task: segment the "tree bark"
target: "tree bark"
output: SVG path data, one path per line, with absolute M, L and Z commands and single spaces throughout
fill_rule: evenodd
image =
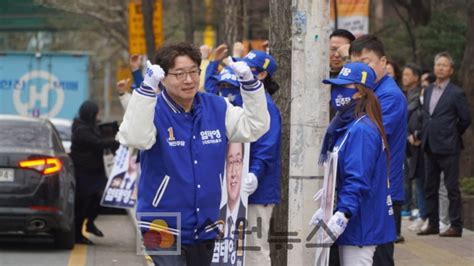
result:
M 146 45 L 147 57 L 152 61 L 154 61 L 155 47 L 155 41 L 153 29 L 153 16 L 154 4 L 154 0 L 142 0 L 142 5 L 143 21 L 144 25 L 145 41 Z
M 229 54 L 233 54 L 231 50 L 234 43 L 237 41 L 241 42 L 243 39 L 243 35 L 244 5 L 244 0 L 225 0 L 224 7 L 224 41 L 228 46 Z
M 181 2 L 183 9 L 184 28 L 185 36 L 185 41 L 189 43 L 194 43 L 194 33 L 193 12 L 193 0 L 181 0 Z
M 371 2 L 373 9 L 373 14 L 371 14 L 371 18 L 373 18 L 374 31 L 377 32 L 381 30 L 383 28 L 384 24 L 384 1 L 382 0 L 373 0 L 375 1 L 371 1 Z
M 474 42 L 474 1 L 465 1 L 468 3 L 466 7 L 468 18 L 465 48 L 459 76 L 460 79 L 470 105 L 470 109 L 471 117 L 474 118 Z M 464 135 L 464 144 L 465 148 L 461 157 L 461 176 L 474 177 L 474 140 L 473 142 L 474 134 L 473 125 L 471 125 Z
M 431 17 L 431 0 L 418 0 L 414 1 L 408 0 L 395 0 L 395 3 L 391 2 L 395 5 L 396 4 L 401 6 L 406 9 L 409 16 L 411 20 L 414 24 L 416 26 L 421 25 L 425 25 L 430 21 Z
M 281 181 L 281 203 L 274 208 L 270 232 L 288 232 L 288 194 L 290 142 L 290 115 L 291 93 L 291 20 L 292 16 L 291 9 L 291 1 L 270 0 L 270 29 L 269 34 L 270 48 L 270 52 L 278 63 L 278 70 L 274 77 L 275 81 L 279 83 L 280 89 L 273 97 L 281 113 L 282 121 L 282 140 L 281 153 L 282 157 L 281 172 L 282 176 Z M 287 234 L 281 237 L 282 242 L 276 243 L 271 243 L 271 254 L 273 265 L 286 265 L 287 259 Z M 275 238 L 276 234 L 270 235 L 270 238 Z

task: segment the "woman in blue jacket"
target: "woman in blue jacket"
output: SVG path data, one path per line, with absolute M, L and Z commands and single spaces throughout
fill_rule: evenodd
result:
M 323 80 L 323 83 L 332 84 L 331 103 L 338 112 L 330 124 L 323 142 L 321 154 L 324 161 L 329 152 L 337 152 L 338 156 L 336 189 L 337 197 L 334 215 L 329 220 L 327 225 L 332 234 L 331 238 L 326 241 L 330 243 L 335 241 L 339 248 L 341 265 L 372 265 L 373 255 L 377 245 L 394 241 L 396 237 L 391 198 L 389 190 L 389 152 L 381 116 L 381 109 L 373 90 L 375 86 L 375 73 L 370 67 L 362 63 L 356 62 L 345 65 L 336 79 Z

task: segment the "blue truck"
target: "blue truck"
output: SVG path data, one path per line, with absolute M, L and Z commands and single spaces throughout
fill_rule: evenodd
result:
M 84 53 L 34 53 L 0 52 L 0 114 L 15 114 L 25 116 L 73 119 L 77 112 L 82 102 L 89 98 L 89 78 L 88 74 L 89 56 Z

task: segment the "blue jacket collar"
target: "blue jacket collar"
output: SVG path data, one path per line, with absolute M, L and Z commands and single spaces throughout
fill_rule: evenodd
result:
M 388 79 L 391 78 L 388 74 L 385 74 L 376 84 L 374 91 L 376 91 L 380 86 L 382 84 Z
M 174 113 L 185 113 L 185 110 L 174 101 L 168 94 L 165 87 L 161 84 L 160 83 L 160 88 L 162 92 L 163 98 L 167 104 Z M 193 113 L 196 105 L 197 103 L 195 102 L 199 102 L 197 95 L 194 98 L 194 100 L 193 105 L 191 109 L 191 113 Z

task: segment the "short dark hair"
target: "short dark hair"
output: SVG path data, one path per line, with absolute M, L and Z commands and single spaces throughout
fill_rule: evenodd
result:
M 351 43 L 355 40 L 355 36 L 349 31 L 344 29 L 337 29 L 333 31 L 330 36 L 330 40 L 333 37 L 340 37 L 348 39 L 350 42 Z
M 349 50 L 349 54 L 351 55 L 356 54 L 360 54 L 365 49 L 374 52 L 378 56 L 380 57 L 385 56 L 384 46 L 382 42 L 375 35 L 367 34 L 369 35 L 364 35 L 354 40 L 351 44 Z
M 427 69 L 423 69 L 421 72 L 421 75 L 428 73 L 429 75 L 431 72 L 431 70 Z
M 404 66 L 404 70 L 406 68 L 411 70 L 413 74 L 417 76 L 421 79 L 421 77 L 422 73 L 420 68 L 417 64 L 413 63 L 408 63 Z
M 155 63 L 161 66 L 166 74 L 168 74 L 168 70 L 174 67 L 176 57 L 181 56 L 187 56 L 196 63 L 199 68 L 201 61 L 201 54 L 198 48 L 191 44 L 182 42 L 184 43 L 167 45 L 159 49 L 158 50 L 155 57 Z

